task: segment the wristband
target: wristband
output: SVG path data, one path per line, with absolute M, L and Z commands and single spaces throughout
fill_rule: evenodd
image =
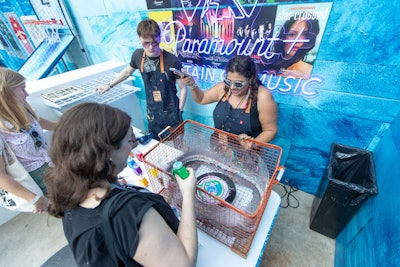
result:
M 35 205 L 37 203 L 41 196 L 40 195 L 36 195 L 35 197 L 31 202 L 32 205 Z
M 190 88 L 189 86 L 190 90 L 194 90 L 198 88 L 199 88 L 197 84 L 194 86 L 190 86 Z
M 111 81 L 109 84 L 108 82 L 108 85 L 110 89 L 114 87 L 111 85 Z

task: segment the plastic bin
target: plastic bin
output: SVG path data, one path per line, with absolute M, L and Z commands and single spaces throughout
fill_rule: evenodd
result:
M 246 258 L 270 195 L 274 185 L 278 183 L 284 168 L 279 165 L 282 152 L 282 148 L 270 144 L 253 141 L 256 146 L 249 150 L 243 149 L 237 141 L 237 136 L 187 119 L 181 124 L 169 135 L 144 155 L 144 163 L 153 191 L 162 195 L 169 204 L 181 212 L 181 194 L 175 179 L 171 173 L 174 162 L 179 160 L 187 167 L 193 168 L 197 180 L 196 203 L 195 207 L 198 228 L 229 247 L 236 253 Z
M 338 235 L 369 197 L 378 193 L 376 182 L 376 177 L 373 156 L 370 151 L 347 146 L 333 143 L 331 146 L 330 156 L 328 164 L 320 184 L 312 205 L 310 220 L 310 229 L 311 229 L 331 238 L 336 238 Z

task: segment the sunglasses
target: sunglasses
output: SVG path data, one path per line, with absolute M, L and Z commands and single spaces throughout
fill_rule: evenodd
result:
M 38 133 L 38 131 L 37 133 L 34 129 L 33 131 L 30 131 L 29 133 L 33 139 L 35 143 L 35 146 L 38 148 L 42 146 L 42 141 Z
M 232 83 L 233 85 L 233 86 L 237 88 L 241 88 L 244 87 L 245 83 L 246 85 L 248 81 L 247 80 L 245 81 L 232 81 L 228 79 L 224 79 L 224 82 L 227 87 L 231 87 Z
M 152 47 L 155 47 L 159 45 L 159 42 L 155 41 L 151 41 L 153 42 L 142 42 L 142 46 L 145 48 L 149 48 L 151 44 Z
M 43 143 L 43 141 L 41 137 L 37 131 L 35 130 L 30 129 L 28 132 L 26 129 L 21 129 L 21 132 L 24 132 L 29 134 L 33 140 L 35 144 L 36 147 L 38 148 L 42 147 Z

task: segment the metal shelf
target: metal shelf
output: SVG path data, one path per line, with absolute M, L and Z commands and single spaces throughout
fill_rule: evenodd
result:
M 93 80 L 83 82 L 79 83 L 47 93 L 41 94 L 41 97 L 45 103 L 47 105 L 54 108 L 61 109 L 65 108 L 75 103 L 84 101 L 91 102 L 104 103 L 108 104 L 112 102 L 134 93 L 140 90 L 140 88 L 125 84 L 119 84 L 113 87 L 112 89 L 101 95 L 97 92 L 95 90 L 99 85 L 106 84 L 114 78 L 114 73 L 108 73 L 110 74 L 103 75 Z

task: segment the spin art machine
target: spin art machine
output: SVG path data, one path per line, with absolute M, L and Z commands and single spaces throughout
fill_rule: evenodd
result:
M 181 194 L 177 183 L 171 172 L 173 163 L 178 160 L 186 166 L 194 169 L 197 180 L 196 207 L 197 227 L 234 250 L 233 251 L 246 258 L 273 187 L 279 180 L 283 173 L 285 167 L 279 166 L 282 150 L 279 146 L 253 141 L 255 145 L 251 150 L 244 149 L 238 142 L 238 136 L 188 120 L 185 121 L 164 139 L 156 145 L 144 155 L 144 163 L 154 192 L 162 195 L 170 205 L 181 211 Z

